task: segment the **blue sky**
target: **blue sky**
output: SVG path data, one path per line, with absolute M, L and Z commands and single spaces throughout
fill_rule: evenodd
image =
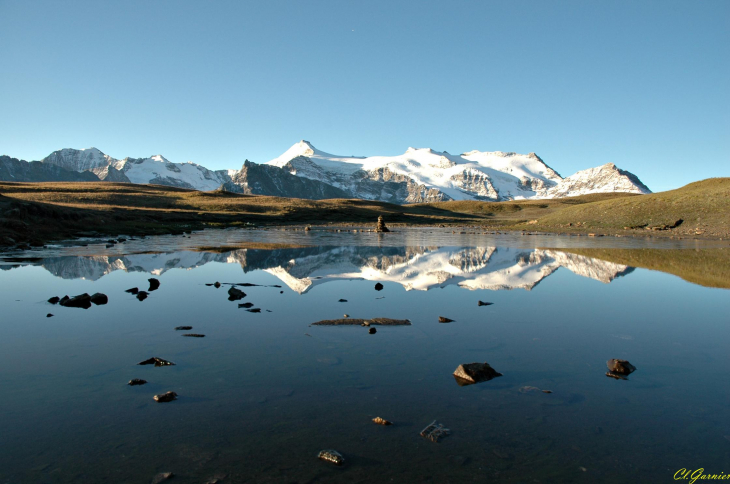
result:
M 413 145 L 457 153 L 472 150 L 535 152 L 562 175 L 610 162 L 635 173 L 654 191 L 675 188 L 697 179 L 730 174 L 730 1 L 443 1 L 215 1 L 87 1 L 0 1 L 0 154 L 35 161 L 58 149 L 96 147 L 117 158 L 162 155 L 175 162 L 193 161 L 214 169 L 240 167 L 245 158 L 264 163 L 303 138 L 326 152 L 347 155 L 396 155 Z

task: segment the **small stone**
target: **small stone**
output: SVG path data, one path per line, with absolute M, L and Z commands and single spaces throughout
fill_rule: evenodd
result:
M 319 452 L 318 457 L 320 459 L 331 463 L 337 466 L 342 466 L 344 463 L 344 457 L 338 452 L 334 450 L 331 449 L 327 450 L 323 450 Z
M 155 367 L 168 366 L 173 366 L 176 364 L 175 363 L 156 357 L 152 357 L 137 364 L 140 365 L 145 365 L 154 364 Z
M 249 309 L 246 309 L 247 312 L 256 313 L 260 313 L 261 311 L 261 309 L 259 308 L 253 308 Z
M 344 314 L 343 317 L 345 318 L 349 318 L 349 315 L 348 314 Z
M 607 360 L 607 366 L 610 372 L 615 373 L 622 375 L 628 375 L 635 371 L 637 367 L 635 367 L 626 360 L 615 359 Z
M 167 393 L 153 396 L 154 400 L 161 403 L 170 402 L 177 399 L 177 394 L 174 392 L 170 391 L 166 392 Z
M 130 293 L 136 295 L 139 291 L 137 287 L 135 287 L 127 290 L 124 292 Z
M 45 316 L 48 318 L 55 316 L 51 313 L 49 313 Z
M 238 304 L 238 307 L 241 308 L 249 308 L 253 307 L 254 304 L 249 302 L 245 303 L 242 303 Z
M 220 288 L 221 287 L 221 283 L 217 281 L 212 285 L 216 288 Z
M 83 293 L 85 294 L 78 295 L 71 298 L 64 296 L 59 302 L 61 306 L 87 309 L 91 307 L 91 297 L 87 293 Z
M 181 331 L 185 331 L 193 329 L 193 327 L 191 326 L 179 326 L 174 328 L 176 329 L 174 330 Z
M 229 296 L 228 300 L 232 301 L 239 300 L 247 296 L 246 295 L 243 291 L 242 291 L 234 287 L 231 287 L 228 292 Z
M 369 334 L 376 334 L 377 331 L 376 328 L 372 327 L 369 330 Z
M 139 291 L 136 295 L 136 296 L 139 301 L 143 301 L 144 300 L 148 297 L 148 293 L 144 291 Z
M 151 292 L 157 290 L 160 286 L 160 282 L 158 279 L 154 278 L 150 278 L 149 280 L 148 278 L 149 286 L 148 291 Z
M 130 380 L 128 383 L 129 386 L 133 386 L 142 385 L 146 384 L 148 382 L 146 380 L 140 379 L 135 378 L 135 379 Z
M 202 338 L 206 336 L 202 334 L 190 333 L 186 333 L 181 335 L 184 337 L 189 337 Z
M 454 320 L 441 316 L 439 316 L 438 321 L 439 319 L 439 323 L 449 323 L 454 321 Z
M 90 300 L 93 304 L 98 305 L 104 305 L 108 303 L 108 298 L 105 294 L 99 293 L 94 293 L 90 298 Z
M 387 426 L 392 425 L 392 422 L 386 420 L 380 417 L 377 417 L 371 420 L 377 424 Z
M 338 302 L 349 302 L 345 299 L 339 299 Z
M 453 375 L 460 386 L 484 382 L 504 375 L 494 370 L 487 362 L 482 363 L 474 362 L 476 363 L 462 364 L 458 366 Z
M 478 306 L 485 306 L 492 305 L 495 303 L 488 302 L 484 302 L 480 300 L 478 302 Z
M 550 390 L 542 390 L 543 393 L 549 394 L 554 393 Z
M 376 232 L 384 233 L 386 232 L 390 232 L 390 231 L 386 226 L 383 218 L 382 215 L 379 215 L 376 227 Z
M 57 304 L 60 300 L 60 298 L 58 297 L 50 297 L 52 298 L 48 299 L 48 302 L 54 305 Z
M 374 287 L 376 291 L 380 291 L 385 287 L 380 283 L 376 283 Z

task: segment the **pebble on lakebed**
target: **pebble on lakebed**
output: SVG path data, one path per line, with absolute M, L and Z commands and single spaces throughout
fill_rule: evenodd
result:
M 334 450 L 331 449 L 327 450 L 323 450 L 319 452 L 318 457 L 320 459 L 331 463 L 337 466 L 342 466 L 344 463 L 344 457 L 338 452 Z

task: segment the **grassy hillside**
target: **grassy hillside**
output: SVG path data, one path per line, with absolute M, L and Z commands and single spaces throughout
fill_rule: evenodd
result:
M 665 249 L 554 249 L 564 252 L 572 253 L 620 264 L 660 271 L 673 274 L 687 281 L 707 287 L 730 288 L 730 248 L 718 248 L 714 249 L 681 249 L 677 250 Z
M 684 236 L 699 235 L 725 238 L 730 236 L 730 178 L 713 178 L 689 184 L 679 189 L 658 193 L 598 201 L 577 206 L 566 207 L 538 219 L 538 223 L 533 224 L 534 230 L 558 231 L 573 230 L 603 233 L 617 233 L 625 230 L 663 232 Z

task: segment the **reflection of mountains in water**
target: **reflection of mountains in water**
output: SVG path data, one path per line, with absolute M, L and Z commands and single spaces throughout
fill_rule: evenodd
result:
M 486 289 L 497 290 L 521 288 L 529 290 L 562 266 L 576 274 L 607 283 L 632 271 L 632 267 L 553 250 L 486 247 L 469 248 L 457 247 L 389 247 L 321 246 L 271 250 L 243 249 L 220 253 L 182 251 L 166 253 L 133 254 L 121 256 L 96 256 L 90 257 L 68 256 L 42 259 L 39 264 L 54 275 L 67 279 L 81 278 L 95 280 L 113 271 L 142 272 L 159 275 L 173 268 L 191 269 L 212 262 L 239 264 L 245 272 L 264 270 L 277 277 L 294 291 L 302 293 L 321 283 L 338 280 L 362 279 L 383 282 L 387 281 L 399 283 L 409 290 L 424 290 L 454 284 L 469 289 Z

